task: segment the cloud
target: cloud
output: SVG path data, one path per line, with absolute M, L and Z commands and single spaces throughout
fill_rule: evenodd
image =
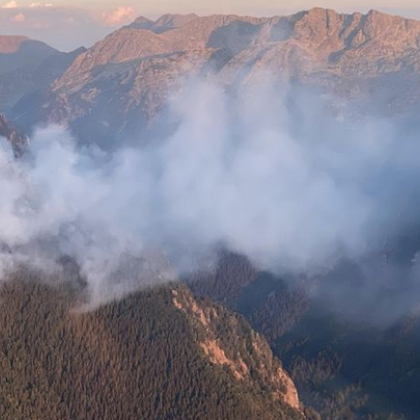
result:
M 51 3 L 44 3 L 34 2 L 29 4 L 29 8 L 46 7 L 53 7 L 53 4 Z
M 99 22 L 107 26 L 113 27 L 129 23 L 135 19 L 137 15 L 133 7 L 121 6 L 116 9 L 108 11 L 101 11 L 95 14 L 96 17 Z
M 19 7 L 16 1 L 12 0 L 5 3 L 0 7 L 3 9 L 14 9 Z
M 19 13 L 11 17 L 12 22 L 21 23 L 25 22 L 26 18 L 26 15 L 22 13 Z
M 0 8 L 0 24 L 2 28 L 2 34 L 11 35 L 25 35 L 46 42 L 55 47 L 62 50 L 72 50 L 84 46 L 90 46 L 104 37 L 113 29 L 131 21 L 137 16 L 133 8 L 121 6 L 113 10 L 93 10 L 65 7 L 57 7 L 49 3 L 33 2 L 27 7 L 19 7 L 17 3 L 10 2 Z

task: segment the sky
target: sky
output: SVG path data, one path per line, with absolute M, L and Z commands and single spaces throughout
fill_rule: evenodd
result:
M 156 18 L 165 13 L 187 13 L 194 12 L 202 15 L 215 13 L 230 14 L 245 14 L 257 16 L 287 14 L 317 6 L 331 8 L 344 12 L 365 11 L 374 8 L 390 13 L 420 19 L 420 5 L 418 0 L 295 0 L 292 7 L 283 2 L 270 0 L 195 0 L 37 0 L 0 0 L 0 35 L 25 35 L 46 42 L 62 51 L 69 51 L 82 46 L 89 47 L 109 33 L 121 26 L 129 23 L 140 15 L 152 18 Z

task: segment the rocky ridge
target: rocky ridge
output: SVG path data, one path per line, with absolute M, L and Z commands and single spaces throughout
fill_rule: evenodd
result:
M 157 117 L 165 106 L 168 95 L 178 88 L 186 76 L 197 76 L 238 89 L 259 79 L 262 74 L 270 73 L 274 79 L 312 88 L 369 106 L 395 113 L 405 112 L 414 108 L 420 97 L 420 22 L 374 11 L 368 13 L 340 14 L 332 10 L 317 8 L 291 16 L 263 18 L 218 15 L 203 17 L 192 15 L 166 15 L 156 21 L 140 18 L 131 24 L 116 31 L 76 58 L 63 75 L 52 84 L 48 98 L 42 103 L 44 120 L 69 124 L 84 138 L 108 137 L 112 139 L 138 134 Z
M 301 406 L 297 390 L 292 380 L 280 363 L 274 356 L 266 340 L 248 326 L 241 317 L 228 313 L 225 309 L 206 302 L 199 302 L 185 286 L 172 290 L 174 306 L 188 316 L 194 324 L 194 328 L 198 331 L 200 346 L 206 356 L 212 364 L 227 367 L 231 372 L 236 380 L 247 383 L 252 387 L 268 387 L 274 399 L 280 399 L 294 409 L 301 412 Z
M 177 90 L 186 78 L 194 76 L 238 90 L 271 74 L 273 80 L 304 87 L 358 106 L 360 116 L 373 111 L 387 115 L 414 115 L 420 100 L 420 22 L 372 10 L 368 13 L 341 14 L 329 9 L 315 8 L 292 15 L 263 18 L 222 15 L 200 17 L 196 15 L 165 15 L 155 21 L 142 17 L 114 32 L 88 50 L 79 49 L 76 53 L 56 58 L 61 63 L 56 71 L 48 72 L 53 66 L 43 66 L 41 71 L 32 72 L 23 90 L 15 84 L 16 74 L 0 75 L 1 108 L 12 118 L 27 129 L 42 121 L 69 125 L 82 140 L 108 145 L 126 138 L 138 139 L 146 136 L 157 125 L 170 95 Z M 42 89 L 35 89 L 32 83 L 44 73 Z

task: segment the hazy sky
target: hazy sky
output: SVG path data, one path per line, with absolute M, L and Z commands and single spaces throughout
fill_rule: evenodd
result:
M 122 6 L 129 6 L 134 8 L 138 11 L 147 14 L 157 14 L 169 11 L 187 12 L 192 11 L 200 13 L 246 13 L 250 12 L 259 13 L 264 13 L 268 12 L 275 13 L 279 10 L 292 9 L 303 9 L 316 6 L 350 10 L 359 9 L 365 10 L 371 8 L 420 8 L 419 0 L 317 0 L 294 0 L 293 3 L 271 0 L 159 0 L 118 0 L 50 0 L 54 5 L 67 7 L 114 8 Z M 32 0 L 16 0 L 19 4 L 27 6 L 35 2 Z M 8 1 L 4 0 L 4 4 Z
M 387 12 L 420 19 L 420 0 L 414 0 L 295 0 L 291 6 L 285 2 L 269 0 L 119 0 L 0 0 L 0 34 L 25 35 L 44 41 L 61 50 L 70 50 L 83 45 L 88 47 L 111 31 L 134 20 L 136 16 L 143 15 L 153 18 L 165 13 L 186 13 L 193 12 L 201 14 L 223 13 L 261 15 L 269 15 L 286 14 L 316 6 L 332 8 L 341 11 L 352 12 L 357 10 L 362 12 L 374 8 Z

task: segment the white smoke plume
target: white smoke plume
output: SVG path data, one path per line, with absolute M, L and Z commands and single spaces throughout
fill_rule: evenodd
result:
M 409 136 L 402 138 L 390 123 L 380 120 L 350 123 L 334 115 L 327 102 L 309 94 L 275 87 L 270 84 L 247 89 L 240 94 L 228 94 L 220 87 L 204 82 L 191 82 L 172 98 L 169 105 L 171 119 L 180 123 L 174 133 L 163 142 L 151 141 L 142 148 L 122 148 L 109 157 L 98 149 L 77 147 L 71 135 L 59 126 L 38 130 L 31 140 L 30 153 L 19 161 L 14 160 L 5 140 L 0 151 L 0 223 L 1 265 L 3 272 L 18 263 L 30 263 L 50 267 L 63 256 L 69 256 L 77 262 L 94 296 L 99 297 L 112 282 L 122 294 L 145 283 L 163 282 L 189 271 L 197 260 L 204 260 L 221 247 L 246 255 L 259 267 L 279 273 L 316 272 L 332 265 L 341 257 L 356 259 L 381 249 L 386 239 L 417 221 L 420 142 Z M 137 267 L 140 260 L 143 274 L 139 276 Z

